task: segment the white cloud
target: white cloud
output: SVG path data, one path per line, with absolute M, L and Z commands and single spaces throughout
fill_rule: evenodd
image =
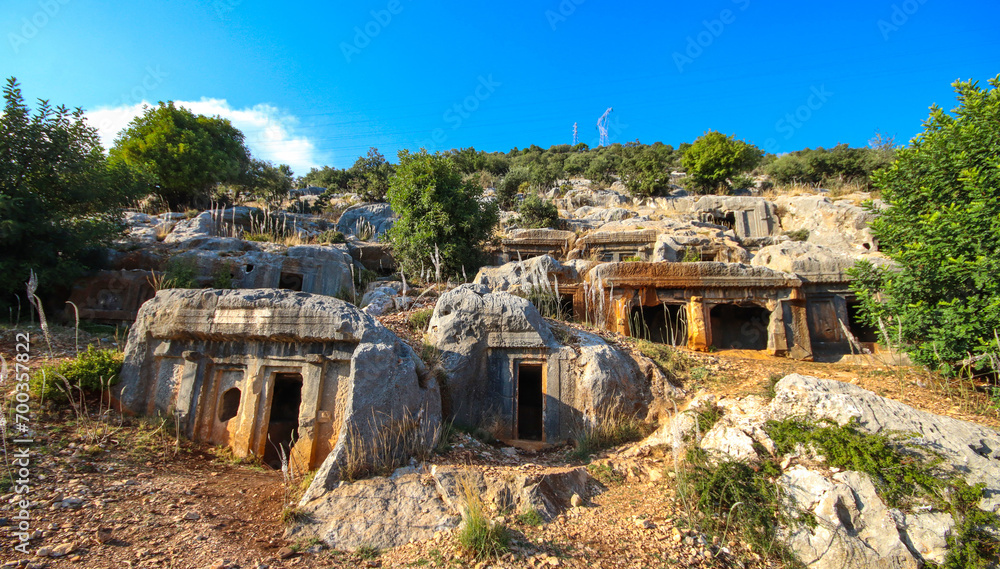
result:
M 233 109 L 225 99 L 212 99 L 204 98 L 198 101 L 175 101 L 175 105 L 187 108 L 196 114 L 226 118 L 245 135 L 245 142 L 254 157 L 270 161 L 276 164 L 289 164 L 297 175 L 304 175 L 312 168 L 332 163 L 329 157 L 318 151 L 315 145 L 308 137 L 296 134 L 295 130 L 299 121 L 295 116 L 290 115 L 271 105 L 261 104 L 249 108 Z M 144 105 L 152 105 L 144 101 L 136 104 L 111 107 L 100 107 L 86 113 L 88 122 L 99 130 L 104 148 L 110 148 L 118 134 L 134 118 L 142 114 Z

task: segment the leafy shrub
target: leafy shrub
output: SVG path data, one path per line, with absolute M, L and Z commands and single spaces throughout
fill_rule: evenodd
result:
M 346 238 L 342 232 L 334 230 L 329 230 L 319 234 L 316 238 L 317 242 L 322 243 L 326 243 L 337 244 L 346 242 Z
M 517 520 L 522 524 L 529 526 L 539 526 L 544 524 L 544 519 L 538 511 L 539 510 L 533 508 L 522 513 L 517 516 Z
M 900 507 L 909 499 L 924 495 L 933 495 L 941 486 L 941 481 L 919 455 L 907 454 L 899 450 L 904 438 L 863 433 L 853 423 L 842 426 L 833 424 L 813 425 L 797 419 L 787 419 L 779 422 L 771 421 L 767 423 L 767 430 L 780 454 L 792 453 L 798 444 L 815 447 L 825 458 L 828 465 L 842 469 L 863 472 L 869 475 L 882 497 L 890 507 Z
M 554 204 L 548 200 L 544 200 L 537 195 L 533 193 L 523 200 L 518 209 L 519 215 L 518 224 L 524 228 L 556 228 L 559 222 L 558 210 Z
M 497 203 L 502 210 L 509 210 L 513 208 L 515 204 L 516 196 L 522 184 L 530 181 L 531 173 L 529 169 L 524 167 L 517 167 L 509 170 L 496 187 L 496 191 Z
M 934 105 L 923 132 L 913 139 L 909 147 L 898 150 L 895 163 L 875 174 L 875 184 L 888 206 L 870 225 L 882 251 L 895 262 L 896 270 L 879 269 L 860 261 L 851 274 L 867 323 L 889 329 L 901 338 L 902 347 L 918 363 L 954 373 L 958 362 L 976 353 L 997 353 L 1000 348 L 994 344 L 1000 325 L 1000 257 L 996 253 L 1000 247 L 1000 169 L 995 161 L 1000 152 L 1000 139 L 996 135 L 996 126 L 1000 121 L 1000 76 L 988 81 L 992 89 L 981 89 L 974 81 L 954 83 L 960 105 L 949 115 Z
M 198 288 L 196 280 L 197 274 L 197 267 L 194 259 L 190 257 L 174 257 L 168 262 L 163 281 L 163 288 Z
M 44 399 L 59 402 L 67 402 L 66 386 L 63 381 L 63 377 L 74 390 L 81 390 L 86 393 L 96 393 L 112 385 L 117 384 L 124 358 L 123 353 L 116 350 L 95 348 L 92 344 L 76 358 L 53 366 L 45 366 L 31 377 L 30 386 L 34 394 Z
M 868 189 L 872 183 L 872 173 L 887 166 L 892 162 L 895 152 L 893 142 L 889 140 L 874 148 L 852 148 L 845 144 L 840 144 L 829 150 L 823 148 L 809 149 L 793 152 L 770 160 L 764 168 L 765 173 L 778 183 L 787 185 L 793 183 L 834 187 L 850 184 L 855 184 Z
M 809 229 L 798 229 L 800 230 L 788 231 L 784 232 L 783 235 L 787 236 L 793 241 L 802 242 L 808 240 L 810 233 Z
M 709 131 L 693 143 L 684 153 L 682 163 L 687 172 L 686 183 L 693 192 L 703 193 L 719 190 L 729 190 L 733 179 L 737 176 L 753 170 L 761 160 L 763 152 L 755 146 L 715 131 Z

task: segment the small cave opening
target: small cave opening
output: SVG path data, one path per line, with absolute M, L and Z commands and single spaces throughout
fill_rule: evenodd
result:
M 771 313 L 765 308 L 753 305 L 719 304 L 712 308 L 710 314 L 712 341 L 713 346 L 719 349 L 734 349 L 763 350 L 767 348 L 768 328 Z
M 687 314 L 684 305 L 674 304 L 662 304 L 657 306 L 636 306 L 632 308 L 629 324 L 632 337 L 641 338 L 653 342 L 677 346 L 686 345 L 688 339 Z
M 848 319 L 848 327 L 851 333 L 859 342 L 868 343 L 874 343 L 879 341 L 877 328 L 863 321 L 860 314 L 861 308 L 861 303 L 856 301 L 848 301 L 846 304 Z
M 303 281 L 303 275 L 295 273 L 283 273 L 280 274 L 278 288 L 295 291 L 302 291 Z

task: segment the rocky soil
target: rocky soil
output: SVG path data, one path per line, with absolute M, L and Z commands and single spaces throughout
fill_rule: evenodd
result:
M 534 525 L 512 513 L 495 513 L 493 518 L 512 529 L 512 548 L 500 558 L 478 561 L 462 557 L 452 530 L 441 532 L 432 539 L 386 551 L 338 552 L 311 541 L 285 540 L 282 513 L 303 486 L 301 481 L 285 482 L 281 473 L 259 466 L 236 463 L 223 451 L 185 441 L 177 442 L 168 422 L 120 418 L 114 414 L 100 421 L 79 421 L 72 412 L 44 410 L 37 405 L 32 416 L 37 444 L 31 449 L 31 556 L 14 552 L 17 496 L 3 483 L 0 499 L 0 567 L 243 567 L 706 567 L 776 567 L 739 543 L 715 543 L 688 528 L 686 509 L 673 493 L 671 456 L 653 450 L 638 455 L 625 448 L 598 457 L 588 469 L 602 489 L 546 524 Z M 913 370 L 883 367 L 875 358 L 866 365 L 797 362 L 752 352 L 726 351 L 712 354 L 688 353 L 693 367 L 683 388 L 691 397 L 700 391 L 726 396 L 766 395 L 774 380 L 792 372 L 845 381 L 924 410 L 999 427 L 998 411 L 985 395 L 957 385 L 945 387 L 936 379 Z M 518 471 L 582 464 L 569 458 L 566 447 L 536 452 L 490 446 L 459 432 L 452 441 L 451 450 L 432 459 L 435 464 Z M 57 360 L 75 352 L 73 330 L 57 330 L 52 353 Z M 14 330 L 1 330 L 0 351 L 8 361 L 14 352 Z M 405 314 L 388 317 L 386 324 L 400 333 L 407 325 Z M 83 334 L 80 342 L 97 341 L 109 345 L 115 338 Z M 31 367 L 50 361 L 38 348 Z M 415 343 L 416 334 L 400 334 Z

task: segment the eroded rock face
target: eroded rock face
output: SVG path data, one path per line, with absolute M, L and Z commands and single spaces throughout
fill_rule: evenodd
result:
M 372 235 L 368 239 L 373 239 L 387 232 L 393 226 L 395 215 L 388 203 L 374 203 L 372 204 L 363 204 L 352 206 L 344 211 L 337 223 L 336 229 L 346 235 L 355 235 L 361 237 L 369 237 L 363 233 L 370 231 Z
M 348 454 L 369 463 L 377 434 L 402 423 L 415 438 L 413 448 L 430 445 L 441 420 L 439 388 L 414 351 L 380 323 L 348 303 L 330 297 L 270 289 L 232 290 L 160 290 L 154 298 L 143 305 L 129 336 L 117 395 L 124 407 L 138 414 L 175 414 L 183 431 L 191 438 L 229 446 L 238 457 L 257 455 L 270 462 L 272 446 L 284 443 L 292 469 L 301 472 L 319 466 L 311 492 L 319 492 L 335 483 Z
M 938 454 L 947 466 L 970 484 L 983 483 L 987 486 L 980 508 L 995 511 L 1000 505 L 1000 433 L 986 427 L 921 411 L 847 383 L 794 374 L 781 379 L 775 386 L 776 395 L 770 403 L 757 396 L 716 401 L 711 396 L 697 399 L 642 444 L 684 446 L 687 440 L 697 440 L 697 411 L 707 405 L 716 405 L 723 414 L 697 444 L 717 460 L 759 461 L 760 448 L 770 456 L 777 452 L 764 427 L 766 421 L 798 418 L 815 421 L 830 420 L 842 425 L 853 420 L 861 431 L 872 433 L 911 433 L 916 436 L 907 441 Z M 867 475 L 854 471 L 831 472 L 826 469 L 796 465 L 786 469 L 779 479 L 788 506 L 814 514 L 818 523 L 815 527 L 799 526 L 781 530 L 793 552 L 809 567 L 833 569 L 875 567 L 898 568 L 918 567 L 924 562 L 942 563 L 948 550 L 947 537 L 956 523 L 947 512 L 933 511 L 904 512 L 887 507 Z
M 532 304 L 525 299 L 501 292 L 493 293 L 484 285 L 464 285 L 441 295 L 428 327 L 427 339 L 440 350 L 442 371 L 447 378 L 445 393 L 446 406 L 460 425 L 493 427 L 497 438 L 538 438 L 550 442 L 560 442 L 575 435 L 585 423 L 593 424 L 609 413 L 630 413 L 644 418 L 651 398 L 650 380 L 630 356 L 612 347 L 597 336 L 576 331 L 566 332 L 568 344 L 561 343 Z M 525 437 L 526 426 L 522 422 L 529 419 L 518 412 L 518 389 L 541 389 L 545 391 L 537 395 L 543 403 L 540 412 L 541 430 Z M 522 383 L 528 374 L 542 385 Z
M 397 547 L 415 540 L 429 539 L 438 531 L 454 528 L 460 523 L 467 488 L 480 497 L 488 508 L 495 511 L 527 512 L 534 509 L 547 521 L 570 507 L 573 494 L 583 497 L 591 496 L 592 479 L 584 467 L 552 469 L 533 472 L 484 472 L 477 470 L 435 465 L 429 469 L 408 467 L 397 470 L 391 477 L 377 477 L 343 485 L 315 497 L 302 500 L 299 505 L 308 520 L 292 527 L 285 533 L 288 539 L 319 538 L 335 549 L 354 550 L 362 546 L 384 548 Z
M 833 201 L 823 196 L 781 196 L 776 199 L 777 209 L 780 213 L 781 229 L 785 231 L 809 230 L 808 241 L 819 245 L 861 253 L 878 250 L 869 226 L 874 215 L 845 200 Z
M 797 275 L 805 281 L 827 281 L 846 282 L 850 280 L 846 271 L 853 267 L 858 259 L 867 259 L 877 265 L 890 264 L 889 259 L 878 253 L 865 253 L 841 248 L 837 249 L 806 241 L 787 241 L 761 248 L 750 261 L 751 265 L 764 267 Z
M 557 283 L 568 284 L 573 284 L 579 281 L 579 276 L 573 266 L 565 266 L 548 254 L 521 261 L 510 262 L 498 267 L 484 267 L 479 270 L 473 282 L 478 285 L 483 285 L 494 291 L 526 294 L 534 288 L 541 287 L 555 291 Z

